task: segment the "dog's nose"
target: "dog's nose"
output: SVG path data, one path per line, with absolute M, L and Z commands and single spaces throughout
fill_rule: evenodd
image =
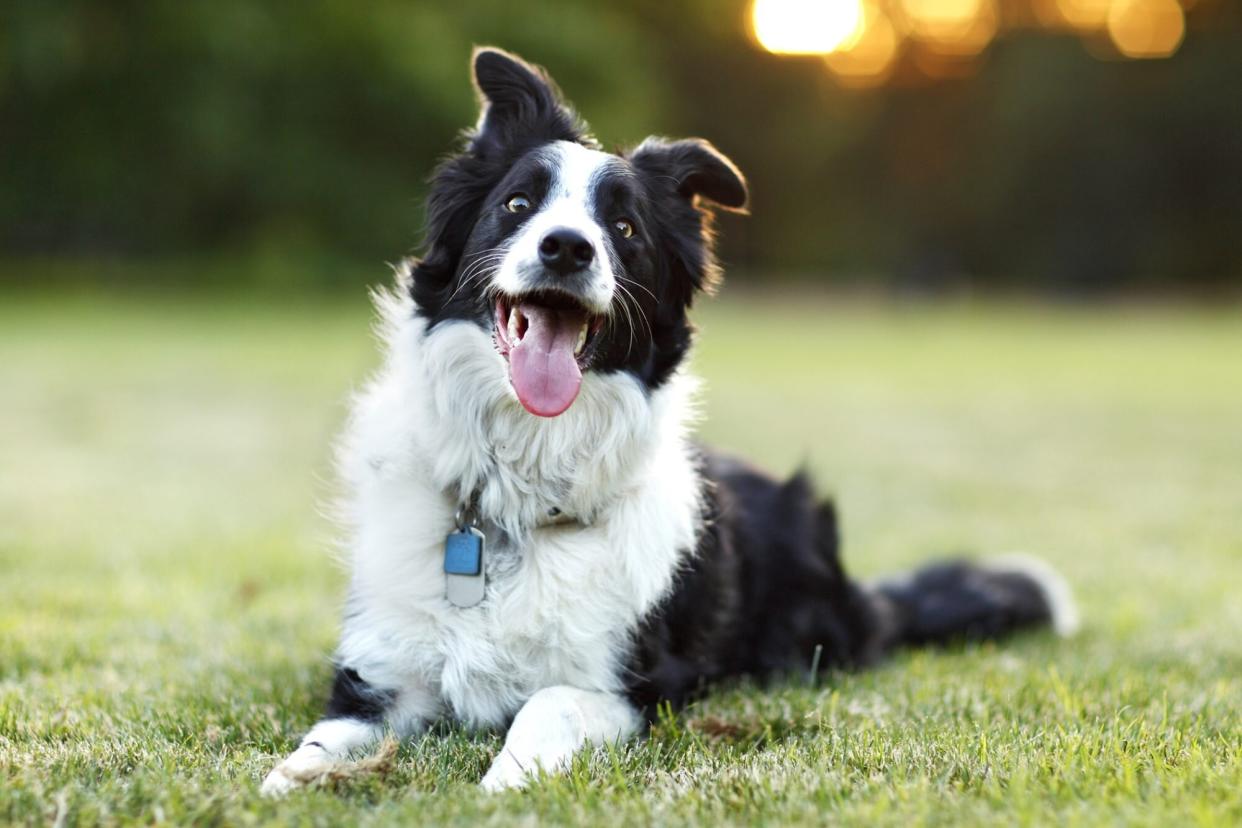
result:
M 546 267 L 560 274 L 565 275 L 581 270 L 591 263 L 594 257 L 594 247 L 586 237 L 576 230 L 568 228 L 557 228 L 547 233 L 540 242 L 539 249 L 540 258 Z

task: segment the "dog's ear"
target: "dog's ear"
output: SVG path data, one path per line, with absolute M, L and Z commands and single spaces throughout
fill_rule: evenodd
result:
M 585 126 L 563 101 L 555 85 L 544 71 L 503 50 L 490 47 L 475 48 L 473 56 L 473 79 L 480 99 L 481 111 L 479 121 L 471 140 L 471 150 L 482 154 L 509 151 L 551 141 L 562 140 L 593 144 Z
M 748 197 L 745 179 L 735 165 L 707 141 L 702 139 L 671 140 L 653 137 L 647 139 L 627 155 L 650 196 L 651 209 L 655 212 L 660 242 L 665 248 L 673 277 L 666 286 L 669 308 L 690 306 L 695 290 L 711 292 L 720 281 L 720 270 L 715 256 L 710 203 L 732 211 L 744 212 Z
M 653 179 L 663 179 L 673 185 L 679 195 L 693 202 L 696 198 L 701 197 L 729 210 L 744 212 L 748 197 L 747 186 L 744 177 L 735 164 L 706 140 L 695 138 L 671 141 L 659 138 L 648 138 L 630 154 L 630 161 L 640 172 Z

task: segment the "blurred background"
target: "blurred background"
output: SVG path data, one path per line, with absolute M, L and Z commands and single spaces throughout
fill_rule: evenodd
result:
M 1075 297 L 1133 293 L 1200 296 L 1236 295 L 1242 283 L 1242 9 L 1232 0 L 635 0 L 619 4 L 557 0 L 459 0 L 453 3 L 217 0 L 213 3 L 16 0 L 0 8 L 0 279 L 11 284 L 56 284 L 332 288 L 386 280 L 382 265 L 417 247 L 427 174 L 475 113 L 466 67 L 471 44 L 499 44 L 547 67 L 607 146 L 628 146 L 650 133 L 707 136 L 736 160 L 753 184 L 752 217 L 725 219 L 724 256 L 735 284 L 755 279 L 920 293 L 989 290 Z
M 782 475 L 805 466 L 840 506 L 849 571 L 870 578 L 949 552 L 1030 550 L 1065 572 L 1085 607 L 1085 637 L 1067 646 L 1048 640 L 912 661 L 844 692 L 883 700 L 859 725 L 928 737 L 926 712 L 952 701 L 957 740 L 829 777 L 832 801 L 874 801 L 879 815 L 919 823 L 953 802 L 926 782 L 952 786 L 968 822 L 1015 799 L 1087 824 L 1212 816 L 1219 803 L 1236 802 L 1242 636 L 1242 551 L 1242 3 L 1232 0 L 373 0 L 0 0 L 0 824 L 117 821 L 246 823 L 254 781 L 321 708 L 345 578 L 327 559 L 341 533 L 323 514 L 336 492 L 331 447 L 355 389 L 378 361 L 365 286 L 390 282 L 389 263 L 418 248 L 427 175 L 477 113 L 466 69 L 472 44 L 498 44 L 547 67 L 607 146 L 627 146 L 651 134 L 708 136 L 749 175 L 753 214 L 720 216 L 726 289 L 694 309 L 702 335 L 692 367 L 705 381 L 701 437 Z M 357 820 L 353 799 L 306 798 L 306 822 Z M 689 821 L 717 820 L 754 792 L 722 775 L 721 805 Z M 761 795 L 798 810 L 807 800 L 759 780 Z M 391 793 L 425 822 L 428 800 L 399 786 Z M 655 798 L 691 803 L 679 770 Z M 787 709 L 818 723 L 818 696 Z

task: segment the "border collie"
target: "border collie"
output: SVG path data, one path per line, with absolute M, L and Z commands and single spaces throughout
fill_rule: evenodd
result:
M 721 277 L 713 254 L 712 209 L 744 210 L 748 187 L 735 165 L 705 140 L 651 138 L 623 154 L 603 152 L 542 70 L 497 49 L 479 49 L 472 58 L 481 114 L 460 151 L 437 168 L 429 195 L 426 252 L 398 268 L 397 288 L 376 296 L 386 354 L 382 369 L 355 403 L 340 450 L 352 571 L 327 714 L 265 779 L 263 792 L 280 795 L 390 732 L 405 737 L 446 716 L 475 728 L 507 728 L 506 740 L 481 782 L 489 791 L 524 785 L 536 774 L 565 770 L 576 750 L 637 735 L 663 702 L 678 707 L 707 685 L 732 676 L 766 677 L 817 665 L 840 668 L 865 666 L 898 646 L 995 637 L 1045 624 L 1067 633 L 1075 622 L 1067 591 L 1055 574 L 1034 562 L 938 564 L 902 578 L 866 586 L 847 577 L 839 559 L 836 517 L 801 474 L 784 482 L 697 445 L 690 437 L 695 381 L 684 369 L 694 330 L 686 314 L 699 293 L 711 292 Z

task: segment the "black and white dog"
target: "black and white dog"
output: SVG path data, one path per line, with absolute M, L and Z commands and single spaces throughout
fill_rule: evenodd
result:
M 341 447 L 352 574 L 328 713 L 263 783 L 265 793 L 281 794 L 390 731 L 405 736 L 446 715 L 475 728 L 508 728 L 505 744 L 481 782 L 489 790 L 522 786 L 536 773 L 563 770 L 577 750 L 637 734 L 661 701 L 679 705 L 712 680 L 807 669 L 817 650 L 825 667 L 864 666 L 898 645 L 993 637 L 1047 623 L 1066 633 L 1075 621 L 1064 584 L 1035 561 L 943 564 L 869 588 L 849 579 L 840 565 L 834 507 L 817 499 L 804 476 L 782 482 L 697 446 L 690 438 L 695 382 L 683 369 L 694 332 L 686 314 L 697 295 L 717 285 L 709 208 L 743 209 L 747 186 L 735 166 L 707 141 L 650 139 L 624 155 L 603 152 L 542 71 L 500 50 L 482 49 L 472 59 L 482 113 L 461 151 L 436 170 L 429 200 L 426 255 L 402 266 L 396 290 L 377 297 L 387 357 L 379 374 L 357 401 Z

